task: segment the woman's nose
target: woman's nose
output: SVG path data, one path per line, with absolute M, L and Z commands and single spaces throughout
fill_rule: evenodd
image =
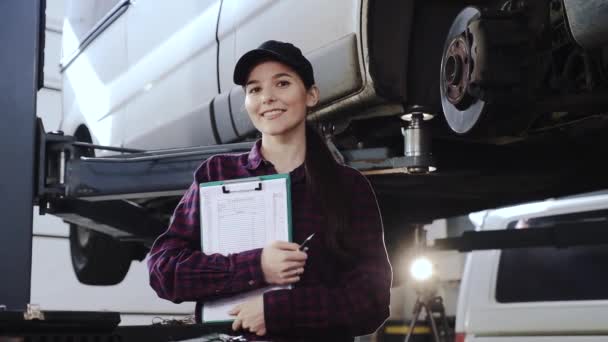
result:
M 274 102 L 276 99 L 274 95 L 271 91 L 265 90 L 264 90 L 262 94 L 262 102 L 265 104 Z

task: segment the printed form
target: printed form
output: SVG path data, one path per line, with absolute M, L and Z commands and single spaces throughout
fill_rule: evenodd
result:
M 276 179 L 259 180 L 206 186 L 202 184 L 200 188 L 201 238 L 202 251 L 208 255 L 217 253 L 226 255 L 263 247 L 275 240 L 290 241 L 288 186 L 287 185 L 288 178 L 274 178 Z M 205 302 L 202 311 L 203 322 L 231 321 L 235 318 L 227 313 L 237 305 L 270 290 L 290 287 L 283 287 L 271 286 L 226 298 Z

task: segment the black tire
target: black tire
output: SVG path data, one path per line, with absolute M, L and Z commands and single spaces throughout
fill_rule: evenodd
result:
M 115 285 L 123 281 L 129 269 L 132 259 L 129 247 L 108 235 L 100 233 L 90 229 L 71 224 L 70 227 L 70 242 L 71 258 L 74 271 L 79 281 L 84 284 L 89 285 Z
M 128 272 L 133 257 L 130 246 L 115 239 L 108 235 L 86 228 L 74 224 L 70 224 L 70 235 L 69 235 L 72 266 L 78 280 L 82 283 L 88 285 L 115 285 L 123 281 Z M 73 133 L 77 141 L 92 143 L 93 140 L 89 131 L 85 126 L 81 126 Z M 76 148 L 74 158 L 79 158 L 80 156 L 95 157 L 95 151 L 90 148 Z

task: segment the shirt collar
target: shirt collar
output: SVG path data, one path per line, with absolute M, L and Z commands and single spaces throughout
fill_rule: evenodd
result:
M 246 167 L 251 170 L 254 170 L 258 168 L 264 159 L 261 153 L 261 146 L 262 140 L 258 139 L 253 146 L 249 153 L 248 158 L 248 163 Z
M 262 140 L 260 139 L 255 142 L 248 155 L 248 162 L 246 167 L 251 170 L 255 170 L 259 168 L 262 164 L 266 164 L 270 165 L 270 163 L 265 160 L 261 152 L 261 146 Z M 305 178 L 305 165 L 303 164 L 298 167 L 290 172 L 290 176 L 293 182 L 299 182 Z

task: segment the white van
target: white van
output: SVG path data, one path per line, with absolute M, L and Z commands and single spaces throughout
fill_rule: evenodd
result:
M 545 247 L 503 250 L 473 251 L 467 257 L 459 295 L 456 319 L 456 342 L 505 342 L 554 341 L 558 342 L 575 341 L 608 341 L 608 248 L 604 245 L 561 248 Z M 505 229 L 529 229 L 554 223 L 595 222 L 600 225 L 608 224 L 608 193 L 596 193 L 583 196 L 532 203 L 489 211 L 476 225 L 478 231 Z
M 605 175 L 596 159 L 607 143 L 608 120 L 599 114 L 608 112 L 604 89 L 608 88 L 604 70 L 608 61 L 608 8 L 600 1 L 575 0 L 551 1 L 521 0 L 464 1 L 344 0 L 66 0 L 66 14 L 63 25 L 61 70 L 62 114 L 58 129 L 80 141 L 135 150 L 182 148 L 254 141 L 259 136 L 244 107 L 244 90 L 232 81 L 233 68 L 240 56 L 270 39 L 292 42 L 301 49 L 314 67 L 316 83 L 320 90 L 320 104 L 307 116 L 351 166 L 368 171 L 381 206 L 389 244 L 399 245 L 405 224 L 426 222 L 504 203 L 507 197 L 513 202 L 604 187 Z M 79 281 L 91 285 L 118 284 L 125 276 L 133 259 L 141 260 L 154 239 L 125 231 L 116 222 L 131 226 L 140 218 L 123 214 L 86 221 L 69 218 L 73 266 Z M 129 198 L 128 204 L 144 209 L 147 216 L 167 224 L 180 196 L 160 196 L 152 198 Z M 411 177 L 403 172 L 426 172 L 436 169 L 435 177 Z M 82 149 L 72 156 L 93 157 L 93 149 Z M 526 162 L 526 173 L 510 166 Z M 568 183 L 560 181 L 571 173 L 579 175 Z M 114 152 L 97 150 L 95 156 L 102 157 Z M 517 188 L 522 181 L 536 186 Z M 581 163 L 596 166 L 579 170 Z M 483 4 L 483 8 L 469 7 L 471 3 Z

